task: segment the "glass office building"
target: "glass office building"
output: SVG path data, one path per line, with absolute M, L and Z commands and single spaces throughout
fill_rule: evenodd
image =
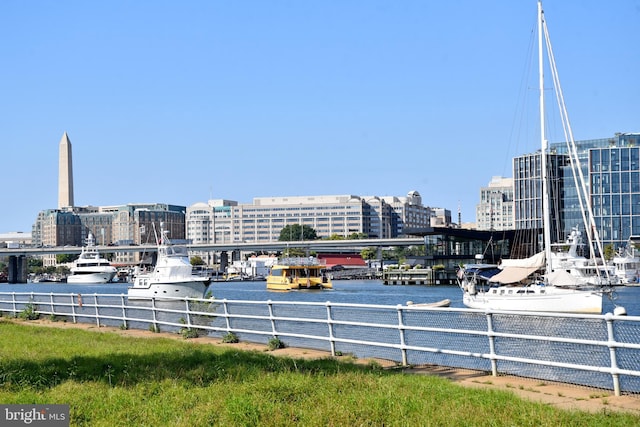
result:
M 616 249 L 625 245 L 630 236 L 640 236 L 640 134 L 624 134 L 620 133 L 611 138 L 576 141 L 578 157 L 582 173 L 586 181 L 596 227 L 603 245 L 611 244 Z M 551 166 L 551 217 L 558 220 L 558 228 L 553 234 L 554 240 L 563 241 L 574 226 L 584 232 L 583 221 L 583 209 L 579 201 L 576 185 L 565 143 L 555 143 L 550 145 L 549 161 Z M 518 230 L 540 227 L 542 214 L 541 199 L 540 152 L 514 158 L 514 175 L 515 223 Z

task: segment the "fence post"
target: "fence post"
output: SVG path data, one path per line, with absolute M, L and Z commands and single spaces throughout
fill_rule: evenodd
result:
M 402 358 L 402 366 L 408 366 L 407 352 L 405 342 L 405 331 L 403 319 L 403 314 L 402 305 L 398 304 L 397 307 L 398 322 L 398 326 L 400 338 L 400 346 Z
M 71 302 L 72 319 L 74 324 L 77 323 L 76 318 L 75 302 L 74 298 L 74 294 L 70 294 Z M 80 294 L 78 294 L 78 299 L 80 302 Z
M 100 317 L 98 303 L 98 297 L 97 293 L 94 293 L 94 304 L 96 319 L 96 323 L 99 328 L 100 326 Z
M 487 322 L 487 334 L 489 341 L 490 357 L 492 376 L 498 376 L 497 365 L 497 361 L 495 357 L 495 339 L 492 320 L 492 313 L 489 311 L 486 312 Z
M 158 330 L 156 312 L 155 301 L 155 297 L 153 297 L 151 298 L 152 318 L 153 328 L 156 333 Z
M 327 323 L 329 335 L 329 339 L 331 352 L 331 355 L 335 357 L 336 355 L 336 349 L 333 331 L 333 324 L 331 312 L 331 304 L 328 300 L 325 304 L 326 305 L 327 317 Z
M 610 355 L 610 360 L 612 372 L 612 377 L 614 392 L 615 396 L 620 396 L 621 392 L 620 387 L 620 380 L 618 372 L 617 358 L 616 351 L 616 345 L 617 343 L 615 337 L 613 325 L 614 320 L 612 313 L 607 313 L 605 316 L 607 327 L 608 340 L 608 344 Z
M 15 292 L 12 292 L 12 309 L 14 317 L 17 315 L 17 309 L 16 305 Z
M 51 292 L 50 295 L 50 300 L 51 312 L 51 316 L 55 316 L 55 308 L 53 298 L 53 292 Z
M 190 312 L 189 299 L 187 298 L 185 298 L 185 311 L 187 318 L 186 320 L 188 329 L 191 329 L 191 323 Z
M 227 332 L 228 333 L 232 332 L 231 331 L 231 329 L 229 317 L 229 313 L 227 305 L 227 300 L 226 298 L 222 300 L 224 311 L 225 321 Z
M 267 300 L 267 306 L 268 304 L 270 323 L 271 321 L 272 332 L 273 338 L 277 339 L 278 338 L 277 333 L 275 321 L 273 313 L 273 305 L 272 300 Z

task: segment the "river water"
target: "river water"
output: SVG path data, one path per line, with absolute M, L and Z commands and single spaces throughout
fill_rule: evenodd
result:
M 322 302 L 387 305 L 405 305 L 409 300 L 415 303 L 434 302 L 444 299 L 451 299 L 451 307 L 464 308 L 461 290 L 456 286 L 394 285 L 385 285 L 379 280 L 352 280 L 348 281 L 334 281 L 332 290 L 304 290 L 285 292 L 267 290 L 265 281 L 245 281 L 213 282 L 208 288 L 216 299 L 263 301 Z M 126 294 L 129 283 L 112 283 L 100 285 L 89 284 L 41 283 L 30 283 L 26 284 L 0 284 L 0 292 L 72 293 L 77 294 Z M 629 316 L 640 316 L 640 287 L 616 287 L 614 294 L 615 302 L 605 297 L 603 304 L 603 313 L 612 312 L 616 304 L 625 307 Z

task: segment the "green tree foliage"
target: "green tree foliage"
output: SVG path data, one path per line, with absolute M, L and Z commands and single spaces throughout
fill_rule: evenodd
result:
M 615 255 L 615 250 L 613 245 L 611 244 L 607 244 L 603 249 L 603 253 L 605 260 L 610 261 Z
M 372 260 L 377 258 L 377 249 L 374 247 L 368 247 L 361 250 L 361 257 L 365 260 Z
M 368 239 L 369 237 L 367 234 L 363 233 L 352 233 L 346 238 L 350 240 L 355 240 Z
M 31 257 L 29 257 L 27 262 L 28 264 L 28 268 L 32 268 L 43 267 L 43 261 L 41 258 Z
M 407 256 L 425 256 L 425 245 L 417 245 L 419 246 L 401 247 L 394 247 L 390 250 L 382 251 L 384 261 L 385 260 L 393 260 L 400 261 L 406 259 Z
M 197 255 L 190 258 L 190 264 L 193 266 L 197 266 L 204 265 L 205 263 L 203 259 L 199 256 Z
M 279 241 L 289 241 L 312 240 L 317 240 L 317 235 L 316 231 L 311 226 L 295 224 L 291 224 L 284 227 L 280 232 Z
M 55 273 L 59 275 L 66 276 L 70 274 L 70 269 L 66 266 L 59 266 L 55 267 Z
M 57 254 L 56 257 L 56 263 L 59 264 L 68 263 L 72 262 L 78 258 L 78 255 L 70 254 Z

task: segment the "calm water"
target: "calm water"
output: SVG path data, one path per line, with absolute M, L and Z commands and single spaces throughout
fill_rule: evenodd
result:
M 213 282 L 209 289 L 217 299 L 264 301 L 268 300 L 287 301 L 325 302 L 388 305 L 405 305 L 409 300 L 415 303 L 434 302 L 447 298 L 451 300 L 451 307 L 464 308 L 461 291 L 457 286 L 383 285 L 380 280 L 356 280 L 352 281 L 334 281 L 334 290 L 306 290 L 286 292 L 267 291 L 265 281 Z M 0 292 L 26 292 L 90 294 L 127 294 L 128 283 L 116 283 L 97 285 L 39 283 L 28 284 L 0 284 Z M 628 315 L 640 316 L 640 287 L 617 287 L 615 291 L 616 304 L 625 307 Z M 605 297 L 602 313 L 613 312 L 614 302 Z

